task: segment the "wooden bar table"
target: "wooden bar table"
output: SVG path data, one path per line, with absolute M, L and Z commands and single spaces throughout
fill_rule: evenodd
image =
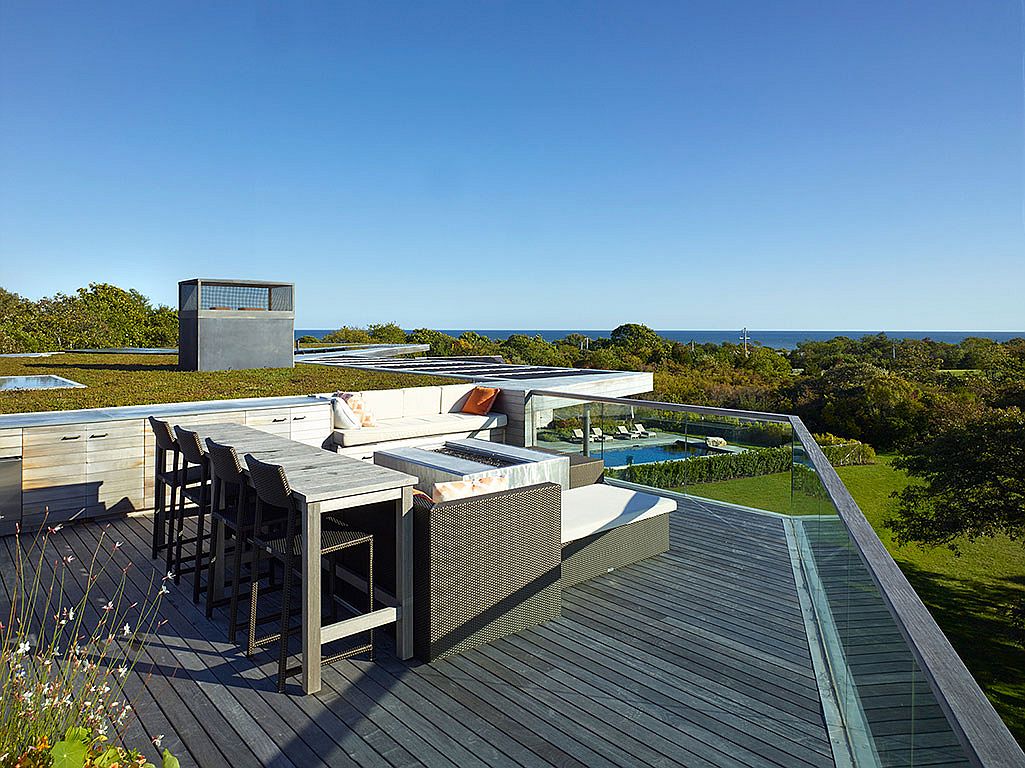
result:
M 307 695 L 321 689 L 321 645 L 379 626 L 396 623 L 396 650 L 400 659 L 412 658 L 413 651 L 412 562 L 412 487 L 419 481 L 413 476 L 350 458 L 241 425 L 226 423 L 186 426 L 199 434 L 204 446 L 206 438 L 234 448 L 245 466 L 244 455 L 250 454 L 260 461 L 282 465 L 299 506 L 302 523 L 303 602 L 302 607 L 302 686 Z M 396 550 L 395 605 L 321 627 L 321 568 L 320 547 L 322 514 L 387 501 L 395 502 Z M 223 591 L 223 530 L 218 529 L 215 572 L 216 586 Z

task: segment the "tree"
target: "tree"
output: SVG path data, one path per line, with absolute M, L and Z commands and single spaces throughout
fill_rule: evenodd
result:
M 0 288 L 0 346 L 15 348 L 7 351 L 50 351 L 78 347 L 104 348 L 130 346 L 176 346 L 178 333 L 176 311 L 163 305 L 153 306 L 147 297 L 135 289 L 126 290 L 106 283 L 93 283 L 69 296 L 61 293 L 32 302 Z
M 641 324 L 629 323 L 618 326 L 612 331 L 610 337 L 612 344 L 619 348 L 626 354 L 639 359 L 642 363 L 655 365 L 669 357 L 671 350 L 671 343 L 649 327 Z
M 419 344 L 425 344 L 430 346 L 429 355 L 434 356 L 449 356 L 455 354 L 457 344 L 457 340 L 453 337 L 447 334 L 431 329 L 422 328 L 413 330 L 409 335 L 408 339 L 410 343 Z
M 861 440 L 881 449 L 893 449 L 925 429 L 929 406 L 935 398 L 924 386 L 894 373 L 866 363 L 843 363 L 831 367 L 818 377 L 808 377 L 797 383 L 792 392 L 792 408 L 814 431 L 827 432 Z
M 459 355 L 480 356 L 490 356 L 500 354 L 498 343 L 487 337 L 472 331 L 465 331 L 457 340 L 455 349 L 455 353 Z
M 31 337 L 27 330 L 29 319 L 35 307 L 32 302 L 16 293 L 0 288 L 0 353 L 38 351 L 36 340 Z
M 917 441 L 895 460 L 895 465 L 922 479 L 924 484 L 912 484 L 898 494 L 896 516 L 887 522 L 901 543 L 911 541 L 932 545 L 946 545 L 956 549 L 958 540 L 1004 534 L 1015 540 L 1025 536 L 1025 412 L 1016 407 L 1004 409 L 977 407 L 938 420 L 927 437 Z
M 395 323 L 385 323 L 383 324 L 372 324 L 368 326 L 367 331 L 373 341 L 382 343 L 395 344 L 407 343 L 407 335 L 404 330 Z
M 346 326 L 331 332 L 323 337 L 322 341 L 335 344 L 368 344 L 373 343 L 373 340 L 367 331 L 362 329 Z
M 944 545 L 957 553 L 960 542 L 1002 534 L 1025 543 L 1025 459 L 1025 411 L 1016 407 L 1001 409 L 978 406 L 951 418 L 940 420 L 929 437 L 920 441 L 895 461 L 895 465 L 922 479 L 922 484 L 911 485 L 898 493 L 895 516 L 885 521 L 901 544 L 912 542 L 930 546 Z M 1013 629 L 1013 640 L 1025 646 L 1025 598 L 1005 607 Z
M 539 335 L 531 337 L 521 334 L 513 334 L 500 344 L 500 350 L 503 357 L 509 363 L 561 367 L 567 366 L 570 362 L 557 346 L 546 341 Z

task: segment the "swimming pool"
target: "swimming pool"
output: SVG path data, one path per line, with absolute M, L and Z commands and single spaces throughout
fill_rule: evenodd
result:
M 626 447 L 603 446 L 599 448 L 592 447 L 590 455 L 604 458 L 605 466 L 610 468 L 621 467 L 631 464 L 639 464 L 663 461 L 686 459 L 706 455 L 708 450 L 702 445 L 693 445 L 687 446 L 671 443 L 660 445 L 649 445 L 637 444 Z
M 84 388 L 84 385 L 59 376 L 51 375 L 28 375 L 26 376 L 6 376 L 0 377 L 0 391 L 15 390 L 35 390 L 65 388 Z

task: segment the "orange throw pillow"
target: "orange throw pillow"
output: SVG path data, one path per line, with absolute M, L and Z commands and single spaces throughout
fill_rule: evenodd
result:
M 497 388 L 481 387 L 475 387 L 470 393 L 466 401 L 461 410 L 464 413 L 484 416 L 489 414 L 501 390 Z

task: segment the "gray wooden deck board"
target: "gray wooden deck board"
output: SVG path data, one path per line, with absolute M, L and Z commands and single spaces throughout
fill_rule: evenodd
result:
M 140 718 L 131 731 L 133 739 L 160 732 L 185 765 L 223 765 L 536 766 L 590 766 L 663 765 L 812 768 L 833 765 L 782 525 L 779 519 L 698 506 L 673 515 L 671 553 L 566 590 L 561 620 L 430 666 L 396 660 L 392 638 L 380 633 L 378 662 L 341 662 L 324 669 L 324 689 L 314 697 L 274 692 L 272 654 L 264 653 L 252 660 L 227 643 L 224 610 L 209 620 L 191 602 L 187 577 L 161 608 L 168 620 L 147 653 L 152 672 L 133 679 Z M 114 521 L 107 533 L 121 540 L 140 577 L 129 589 L 140 597 L 150 574 L 162 568 L 148 559 L 150 518 L 140 517 Z M 54 540 L 83 558 L 99 540 L 100 523 L 66 527 Z M 10 562 L 12 538 L 0 545 L 0 557 Z M 878 689 L 878 706 L 886 708 L 891 690 Z M 70 594 L 82 588 L 77 581 L 65 586 Z

